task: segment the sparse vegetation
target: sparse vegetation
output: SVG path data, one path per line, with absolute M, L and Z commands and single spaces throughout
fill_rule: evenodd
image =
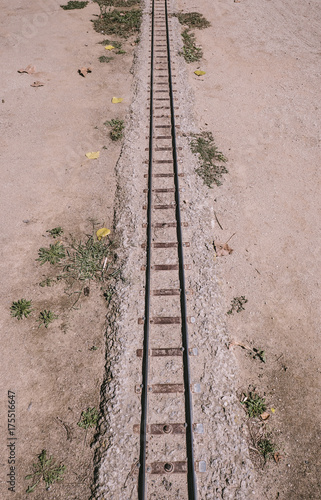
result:
M 208 27 L 211 25 L 201 13 L 196 12 L 186 13 L 180 12 L 173 15 L 178 18 L 179 22 L 183 25 L 187 25 L 190 28 L 194 28 L 203 29 Z
M 27 301 L 27 300 L 23 298 L 21 299 L 13 302 L 10 308 L 12 317 L 16 317 L 19 320 L 23 319 L 23 317 L 27 318 L 30 314 L 32 311 L 31 304 L 32 306 L 32 301 Z
M 215 145 L 213 136 L 211 132 L 202 132 L 201 134 L 193 135 L 193 139 L 191 141 L 191 148 L 193 153 L 198 155 L 200 162 L 200 166 L 196 170 L 197 174 L 203 179 L 204 184 L 211 188 L 212 188 L 214 183 L 219 187 L 222 183 L 222 175 L 229 172 L 223 164 L 227 162 L 227 158 L 218 149 Z
M 97 424 L 99 419 L 99 414 L 98 410 L 94 407 L 91 408 L 89 407 L 81 413 L 81 417 L 79 422 L 76 424 L 80 427 L 86 429 L 96 427 Z M 94 350 L 93 347 L 92 350 Z
M 135 33 L 139 32 L 141 24 L 142 18 L 142 13 L 141 9 L 135 9 L 127 11 L 119 11 L 115 9 L 115 10 L 103 13 L 100 18 L 93 20 L 94 28 L 97 32 L 112 35 L 118 36 L 122 38 L 128 38 Z
M 48 277 L 47 276 L 44 280 L 39 283 L 39 286 L 44 287 L 50 287 L 54 281 L 52 278 Z
M 245 306 L 243 305 L 249 301 L 244 297 L 246 296 L 241 296 L 239 297 L 234 297 L 231 302 L 231 307 L 229 311 L 227 311 L 228 316 L 229 315 L 234 314 L 232 313 L 236 311 L 238 313 L 245 309 L 243 306 Z
M 121 139 L 123 136 L 124 125 L 124 121 L 119 119 L 113 119 L 110 121 L 106 121 L 103 125 L 111 127 L 110 136 L 113 141 L 117 141 Z
M 93 235 L 87 235 L 86 241 L 78 241 L 72 238 L 68 239 L 64 241 L 64 247 L 59 241 L 49 248 L 42 248 L 38 251 L 39 256 L 37 260 L 42 264 L 49 262 L 57 267 L 57 275 L 54 277 L 48 277 L 41 282 L 39 286 L 49 286 L 53 282 L 64 281 L 67 285 L 65 292 L 70 296 L 76 294 L 77 298 L 74 303 L 73 306 L 77 303 L 83 291 L 86 296 L 85 290 L 89 281 L 96 281 L 104 282 L 108 280 L 116 279 L 120 275 L 121 271 L 120 267 L 117 262 L 117 255 L 114 250 L 115 244 L 110 239 L 108 235 L 110 231 L 106 229 L 106 235 L 101 236 Z
M 65 10 L 68 10 L 81 9 L 85 8 L 89 2 L 87 1 L 76 1 L 70 0 L 72 1 L 68 1 L 67 5 L 61 5 L 61 8 Z
M 113 53 L 118 54 L 125 54 L 126 52 L 126 51 L 122 49 L 122 43 L 118 41 L 106 39 L 98 43 L 105 46 L 112 45 L 114 48 Z
M 101 63 L 108 63 L 115 58 L 107 56 L 106 56 L 101 56 L 98 58 Z
M 39 323 L 39 327 L 43 325 L 46 327 L 44 328 L 48 328 L 49 324 L 53 322 L 54 320 L 58 318 L 59 317 L 52 312 L 53 311 L 47 310 L 45 309 L 39 313 L 39 317 L 38 321 Z
M 266 436 L 258 441 L 257 446 L 257 448 L 259 452 L 262 456 L 264 460 L 264 463 L 266 463 L 268 459 L 272 459 L 277 450 L 276 445 L 272 442 L 270 438 Z
M 196 45 L 195 40 L 195 36 L 189 29 L 185 29 L 182 33 L 183 43 L 183 50 L 178 54 L 182 55 L 187 63 L 198 61 L 202 58 L 203 54 L 202 49 Z
M 60 227 L 56 227 L 50 230 L 45 231 L 51 235 L 54 239 L 58 237 L 62 236 L 63 232 L 64 233 L 63 229 L 59 226 Z
M 46 489 L 49 489 L 52 484 L 59 481 L 62 481 L 64 474 L 66 470 L 66 466 L 61 464 L 57 465 L 52 456 L 47 457 L 47 450 L 43 450 L 38 456 L 38 461 L 32 465 L 34 470 L 32 474 L 26 476 L 25 479 L 28 480 L 32 479 L 33 484 L 27 488 L 26 493 L 32 493 L 40 482 L 42 479 L 45 483 Z
M 112 6 L 113 7 L 132 7 L 132 6 L 140 4 L 140 0 L 94 0 L 94 2 L 98 4 L 100 9 L 101 15 L 107 14 L 107 10 L 110 10 Z
M 40 248 L 38 252 L 38 257 L 37 261 L 40 261 L 41 266 L 47 262 L 48 262 L 53 265 L 54 265 L 60 262 L 65 256 L 65 250 L 63 246 L 60 242 L 56 242 L 55 244 L 50 244 L 49 248 Z
M 247 413 L 250 418 L 259 416 L 266 411 L 266 407 L 265 398 L 263 398 L 256 393 L 254 392 L 249 392 L 248 395 L 244 394 L 244 398 L 242 399 L 241 404 L 242 404 L 246 407 Z

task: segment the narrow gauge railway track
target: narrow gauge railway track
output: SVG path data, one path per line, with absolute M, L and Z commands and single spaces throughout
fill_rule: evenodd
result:
M 138 499 L 145 500 L 157 486 L 157 478 L 169 475 L 175 491 L 179 491 L 179 499 L 197 500 L 196 470 L 204 470 L 204 463 L 195 463 L 193 441 L 195 432 L 203 432 L 202 425 L 193 423 L 192 386 L 189 357 L 198 353 L 195 349 L 190 350 L 188 340 L 188 323 L 194 320 L 188 317 L 186 295 L 184 253 L 184 249 L 190 245 L 183 240 L 182 227 L 187 227 L 188 223 L 181 220 L 181 212 L 179 178 L 185 174 L 178 171 L 178 149 L 176 143 L 175 108 L 170 43 L 170 32 L 167 0 L 151 0 L 150 110 L 148 171 L 145 175 L 147 182 L 147 204 L 142 208 L 147 212 L 146 229 L 146 242 L 141 246 L 146 249 L 145 314 L 138 321 L 144 328 L 144 347 L 136 352 L 142 359 L 142 384 L 137 390 L 141 395 L 141 423 L 137 429 L 140 433 L 140 451 L 138 485 Z

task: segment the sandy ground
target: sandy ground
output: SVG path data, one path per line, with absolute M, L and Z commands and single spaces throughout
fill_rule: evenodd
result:
M 189 213 L 205 219 L 198 222 L 205 239 L 196 242 L 207 247 L 207 258 L 213 263 L 212 241 L 224 242 L 235 233 L 229 244 L 235 250 L 230 256 L 217 259 L 215 267 L 220 276 L 221 288 L 207 289 L 203 275 L 195 280 L 208 294 L 208 298 L 223 303 L 223 312 L 228 310 L 233 297 L 246 295 L 245 311 L 226 318 L 229 331 L 220 336 L 220 370 L 224 372 L 223 390 L 228 390 L 229 376 L 236 396 L 251 385 L 267 399 L 270 416 L 267 425 L 282 457 L 279 465 L 272 461 L 250 478 L 251 488 L 264 487 L 254 498 L 275 499 L 320 499 L 320 424 L 319 257 L 320 173 L 319 101 L 320 13 L 317 0 L 307 3 L 272 0 L 265 2 L 224 0 L 217 2 L 179 1 L 175 8 L 202 12 L 213 26 L 195 34 L 204 51 L 204 60 L 186 67 L 194 94 L 194 116 L 197 127 L 213 132 L 217 145 L 228 158 L 228 174 L 222 186 L 207 192 L 197 188 L 198 198 L 189 195 Z M 106 306 L 97 287 L 92 286 L 89 298 L 83 298 L 80 310 L 70 311 L 62 288 L 40 288 L 38 284 L 49 270 L 35 262 L 39 247 L 48 245 L 46 230 L 59 225 L 79 238 L 92 231 L 91 219 L 111 227 L 116 183 L 114 169 L 121 148 L 112 144 L 103 122 L 117 116 L 124 117 L 131 102 L 131 52 L 107 65 L 100 64 L 96 58 L 105 53 L 98 43 L 103 37 L 93 31 L 90 21 L 99 9 L 91 3 L 85 10 L 66 12 L 59 7 L 61 1 L 28 3 L 16 0 L 8 6 L 2 1 L 1 37 L 2 41 L 1 112 L 1 235 L 1 270 L 3 278 L 1 308 L 1 498 L 25 498 L 26 477 L 37 454 L 44 449 L 68 466 L 65 481 L 47 493 L 41 485 L 32 498 L 89 499 L 93 473 L 92 432 L 84 443 L 84 431 L 76 426 L 82 409 L 99 405 L 104 372 L 104 339 Z M 8 461 L 7 390 L 17 394 L 16 494 L 7 491 Z M 33 300 L 35 312 L 28 320 L 19 322 L 9 316 L 10 303 L 23 297 Z M 265 350 L 267 360 L 264 365 L 236 346 L 231 353 L 224 354 L 225 339 L 237 340 Z M 48 330 L 38 329 L 36 319 L 40 310 L 51 307 L 60 317 Z M 234 498 L 230 490 L 222 491 L 223 473 L 216 483 L 218 494 L 208 489 L 206 498 Z M 239 442 L 223 442 L 219 460 L 223 461 L 225 449 L 232 454 L 245 447 Z M 132 151 L 128 148 L 118 174 L 133 164 Z M 206 317 L 206 300 L 200 297 L 201 315 L 209 333 L 211 327 Z M 35 75 L 20 74 L 16 71 L 33 63 L 38 71 Z M 91 65 L 93 72 L 84 79 L 77 74 L 78 67 Z M 242 414 L 243 408 L 227 397 L 231 414 Z M 110 101 L 112 95 L 126 97 L 116 112 Z M 86 160 L 85 152 L 101 150 L 100 160 Z M 67 441 L 66 431 L 57 417 L 72 427 L 73 441 Z M 137 295 L 132 295 L 132 325 L 136 324 Z M 128 439 L 115 435 L 116 447 L 128 448 Z M 205 227 L 214 210 L 221 225 Z M 198 79 L 192 72 L 200 67 L 207 75 Z M 36 79 L 46 84 L 39 88 L 29 87 Z M 238 438 L 233 422 L 227 435 Z M 132 120 L 131 140 L 139 138 Z M 139 247 L 141 236 L 128 229 Z M 132 397 L 132 407 L 126 406 L 129 413 L 138 404 Z M 136 161 L 143 157 L 143 140 Z M 130 346 L 121 359 L 130 359 Z M 123 240 L 127 253 L 132 241 Z M 232 382 L 236 366 L 239 370 L 238 378 Z M 127 380 L 127 391 L 132 390 L 133 382 Z M 118 200 L 118 206 L 126 206 L 127 200 Z M 217 374 L 213 368 L 207 383 Z M 115 404 L 115 420 L 121 408 Z M 133 289 L 139 294 L 140 285 L 138 281 Z M 129 427 L 137 421 L 128 416 Z M 252 452 L 254 466 L 259 463 Z
M 212 203 L 223 230 L 216 226 L 212 239 L 223 243 L 235 233 L 229 244 L 235 250 L 230 256 L 221 258 L 218 262 L 227 312 L 233 297 L 244 296 L 248 299 L 244 312 L 228 317 L 230 340 L 237 340 L 265 350 L 267 361 L 265 365 L 249 358 L 245 352 L 235 346 L 234 351 L 242 374 L 238 390 L 246 390 L 249 385 L 255 386 L 275 410 L 267 424 L 283 458 L 278 466 L 272 462 L 266 465 L 258 477 L 265 487 L 264 499 L 316 499 L 321 497 L 320 470 L 320 279 L 320 130 L 320 15 L 319 2 L 280 1 L 274 0 L 263 2 L 243 0 L 237 4 L 231 0 L 214 2 L 203 0 L 199 4 L 192 1 L 178 1 L 179 9 L 200 12 L 213 24 L 210 28 L 196 33 L 204 52 L 204 61 L 190 65 L 190 81 L 195 97 L 194 111 L 200 127 L 213 132 L 217 145 L 228 158 L 228 174 L 222 187 L 213 189 Z M 198 67 L 207 73 L 199 79 L 192 73 Z
M 126 55 L 118 55 L 108 64 L 101 64 L 97 58 L 107 52 L 98 42 L 106 38 L 93 30 L 91 21 L 99 12 L 98 5 L 90 4 L 83 10 L 64 11 L 60 6 L 61 0 L 45 2 L 15 0 L 11 3 L 1 2 L 1 58 L 3 70 L 1 74 L 1 263 L 2 286 L 1 313 L 1 465 L 0 499 L 23 498 L 29 482 L 24 479 L 31 471 L 37 456 L 43 448 L 68 467 L 65 479 L 50 495 L 41 484 L 33 494 L 34 498 L 84 499 L 89 497 L 93 473 L 93 450 L 89 447 L 94 434 L 90 429 L 84 443 L 85 431 L 77 426 L 81 412 L 88 407 L 99 406 L 99 395 L 104 372 L 104 339 L 106 304 L 98 285 L 91 285 L 89 297 L 82 297 L 79 310 L 70 310 L 70 298 L 65 294 L 63 285 L 41 288 L 38 283 L 51 273 L 49 264 L 41 266 L 36 261 L 39 247 L 48 247 L 52 241 L 46 230 L 62 225 L 66 237 L 70 233 L 78 240 L 93 232 L 92 220 L 112 228 L 115 184 L 114 167 L 120 152 L 120 145 L 111 141 L 108 128 L 102 124 L 115 117 L 125 118 L 131 98 L 133 47 L 128 43 Z M 8 389 L 16 393 L 16 473 L 15 494 L 7 490 L 8 469 L 7 394 Z M 34 311 L 28 320 L 18 321 L 10 316 L 11 303 L 22 298 L 32 300 Z M 52 309 L 59 317 L 48 329 L 38 328 L 37 317 L 42 309 Z M 30 64 L 36 65 L 36 73 L 31 75 L 16 72 Z M 92 66 L 92 73 L 83 78 L 77 72 L 82 66 Z M 99 160 L 89 160 L 84 156 L 88 151 L 101 151 Z M 58 417 L 72 429 L 72 441 L 67 441 L 66 430 Z M 123 103 L 115 105 L 110 103 L 113 96 L 124 97 Z M 44 87 L 34 88 L 29 85 L 38 80 L 44 83 Z M 90 352 L 92 345 L 99 349 Z

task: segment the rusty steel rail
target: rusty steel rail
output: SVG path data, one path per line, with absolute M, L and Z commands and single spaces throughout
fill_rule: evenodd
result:
M 138 323 L 144 325 L 144 338 L 143 349 L 137 349 L 137 355 L 142 358 L 142 382 L 138 390 L 141 394 L 140 449 L 138 485 L 138 500 L 146 500 L 147 491 L 146 474 L 176 473 L 186 475 L 188 500 L 197 500 L 197 489 L 193 443 L 193 434 L 198 424 L 193 424 L 191 379 L 189 357 L 191 353 L 188 340 L 188 324 L 191 319 L 187 314 L 185 270 L 190 268 L 184 264 L 184 248 L 190 245 L 183 240 L 182 227 L 188 226 L 181 217 L 179 177 L 184 176 L 178 170 L 174 96 L 167 0 L 151 0 L 151 41 L 150 82 L 149 150 L 147 182 L 148 188 L 143 191 L 147 194 L 147 204 L 142 208 L 146 211 L 146 241 L 141 247 L 146 249 L 145 284 L 145 298 L 144 317 L 138 319 Z M 169 394 L 182 393 L 184 398 L 185 422 L 179 423 L 148 424 L 149 393 Z M 173 433 L 185 435 L 186 461 L 178 461 L 154 462 L 147 466 L 147 452 L 148 434 L 164 435 Z M 173 356 L 182 360 L 182 381 L 174 384 L 165 383 L 149 384 L 150 357 L 154 357 Z M 160 345 L 150 350 L 150 324 L 155 325 L 180 325 L 180 345 L 175 348 Z M 179 296 L 179 309 L 175 316 L 151 317 L 151 299 L 153 297 Z M 180 288 L 165 288 L 151 290 L 152 273 L 176 271 Z M 177 264 L 152 263 L 152 252 L 153 248 L 160 249 L 176 248 Z M 176 242 L 153 242 L 153 228 L 166 229 L 176 227 Z M 168 123 L 155 125 L 154 112 L 159 109 L 168 111 Z M 173 187 L 153 188 L 153 178 L 156 185 L 159 179 L 172 179 Z M 172 193 L 172 202 L 155 203 L 155 195 L 160 196 L 164 193 Z M 165 210 L 167 219 L 153 224 L 156 209 L 161 215 Z M 159 172 L 162 167 L 171 166 L 171 171 Z M 164 158 L 155 158 L 155 153 L 164 152 Z M 168 221 L 168 214 L 172 214 L 174 221 Z M 169 140 L 169 145 L 163 145 L 162 140 Z M 167 152 L 171 153 L 171 158 L 166 160 Z M 153 170 L 154 163 L 157 167 L 157 174 Z

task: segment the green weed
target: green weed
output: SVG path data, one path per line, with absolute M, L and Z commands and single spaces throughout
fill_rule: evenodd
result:
M 242 404 L 246 407 L 247 413 L 250 418 L 259 416 L 266 411 L 266 408 L 265 399 L 258 395 L 257 393 L 253 392 L 249 392 L 248 395 L 243 395 L 245 396 L 241 403 Z
M 211 132 L 202 132 L 201 134 L 193 135 L 193 139 L 191 141 L 191 149 L 193 153 L 198 155 L 200 162 L 200 166 L 196 170 L 197 174 L 203 179 L 204 184 L 211 188 L 212 188 L 214 183 L 219 187 L 222 183 L 223 174 L 229 173 L 224 164 L 223 166 L 216 163 L 227 163 L 227 158 L 218 149 L 215 145 L 213 136 Z
M 39 313 L 39 318 L 38 320 L 39 324 L 39 328 L 42 324 L 43 325 L 46 327 L 44 328 L 48 328 L 49 324 L 53 322 L 54 320 L 58 318 L 59 317 L 52 312 L 53 311 L 47 310 L 45 309 Z
M 265 437 L 261 439 L 260 439 L 257 444 L 257 449 L 263 458 L 266 464 L 267 460 L 273 458 L 274 455 L 277 449 L 275 444 L 273 443 L 269 437 Z
M 62 236 L 63 232 L 64 233 L 63 229 L 59 226 L 59 227 L 54 228 L 50 230 L 45 231 L 51 235 L 54 239 L 58 237 Z
M 26 493 L 32 493 L 40 482 L 42 479 L 45 483 L 46 489 L 49 489 L 52 484 L 59 481 L 62 481 L 66 469 L 66 465 L 57 465 L 54 460 L 52 456 L 47 457 L 47 450 L 43 450 L 38 456 L 38 461 L 32 465 L 34 470 L 32 474 L 26 476 L 25 479 L 28 480 L 32 479 L 34 484 L 26 489 Z
M 185 29 L 182 33 L 183 45 L 183 50 L 178 54 L 182 55 L 187 63 L 198 61 L 202 58 L 203 54 L 202 49 L 196 45 L 195 41 L 195 37 L 194 33 L 190 32 L 189 29 Z
M 65 251 L 63 245 L 59 242 L 54 243 L 56 244 L 50 244 L 49 248 L 40 248 L 38 252 L 38 257 L 37 261 L 40 261 L 41 266 L 47 262 L 48 262 L 53 265 L 54 265 L 60 262 L 65 256 Z
M 108 63 L 115 58 L 111 57 L 105 56 L 101 56 L 98 58 L 101 63 Z
M 81 413 L 81 417 L 79 422 L 76 424 L 80 427 L 86 429 L 96 427 L 97 424 L 99 419 L 99 414 L 98 410 L 94 407 L 90 408 L 89 406 L 89 408 Z
M 211 26 L 210 22 L 206 20 L 206 18 L 200 13 L 196 12 L 186 13 L 180 12 L 176 14 L 173 15 L 178 18 L 179 22 L 183 25 L 187 25 L 190 28 L 194 28 L 203 29 L 208 27 Z
M 132 7 L 132 6 L 140 4 L 140 0 L 94 0 L 94 2 L 98 4 L 100 9 L 101 15 L 107 14 L 107 10 L 111 10 L 111 7 Z
M 44 280 L 39 283 L 39 286 L 44 287 L 50 287 L 54 281 L 52 278 L 46 277 Z
M 19 320 L 24 318 L 22 317 L 28 317 L 32 311 L 31 307 L 32 301 L 27 301 L 27 300 L 22 298 L 22 299 L 13 302 L 10 308 L 12 317 L 16 317 Z
M 141 23 L 142 19 L 142 13 L 141 9 L 134 9 L 129 11 L 123 12 L 116 10 L 109 12 L 105 12 L 102 16 L 97 19 L 93 21 L 94 28 L 97 32 L 102 33 L 109 35 L 113 35 L 118 36 L 122 38 L 128 38 L 132 35 L 140 30 Z
M 236 311 L 238 313 L 245 309 L 243 306 L 245 306 L 243 305 L 249 301 L 244 297 L 246 296 L 241 296 L 239 297 L 234 297 L 231 302 L 231 307 L 229 311 L 227 311 L 227 314 L 231 315 L 232 313 Z
M 107 121 L 103 124 L 106 126 L 110 126 L 111 128 L 110 134 L 112 141 L 116 141 L 122 138 L 123 136 L 124 125 L 124 121 L 119 119 L 112 119 L 111 121 Z
M 61 8 L 65 10 L 68 10 L 81 9 L 85 8 L 89 2 L 87 1 L 76 1 L 70 0 L 72 1 L 68 1 L 67 5 L 61 5 Z

